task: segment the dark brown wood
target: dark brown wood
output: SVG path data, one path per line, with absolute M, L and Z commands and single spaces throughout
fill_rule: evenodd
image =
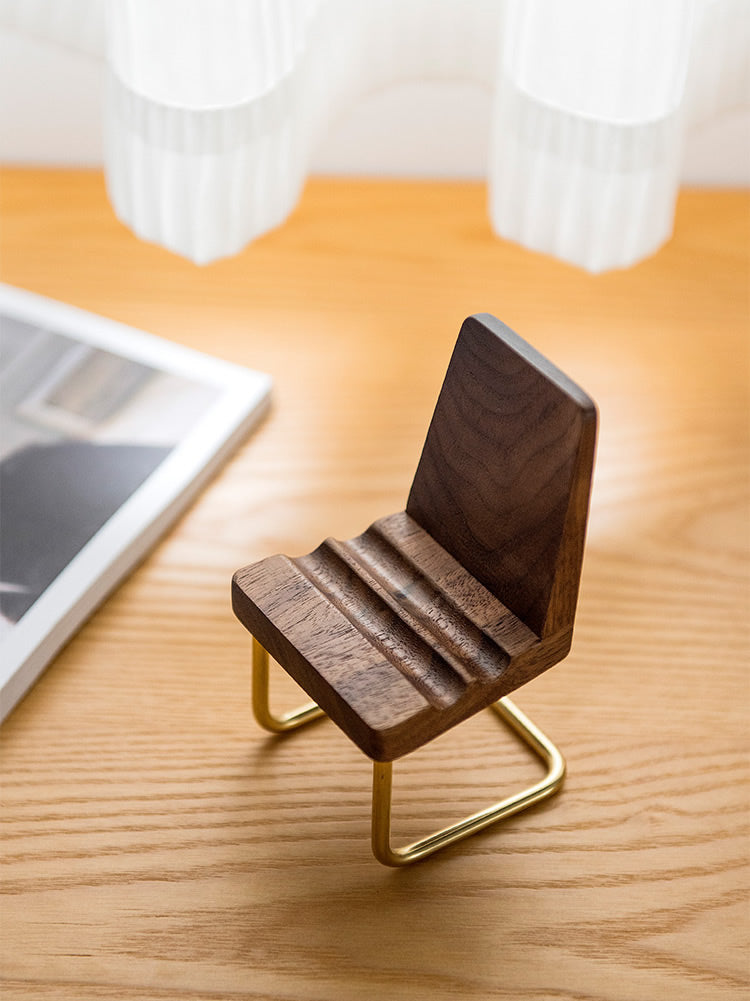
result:
M 596 409 L 587 395 L 525 342 L 493 317 L 469 317 L 462 326 L 429 430 L 405 511 L 379 520 L 362 535 L 345 542 L 328 539 L 311 554 L 296 559 L 276 555 L 235 573 L 232 604 L 238 617 L 270 653 L 365 753 L 376 760 L 391 760 L 408 753 L 560 661 L 570 648 L 585 534 L 596 433 Z
M 592 400 L 551 363 L 497 319 L 485 314 L 465 320 L 453 353 L 407 503 L 407 512 L 541 638 L 573 625 L 586 526 L 596 430 L 596 410 Z

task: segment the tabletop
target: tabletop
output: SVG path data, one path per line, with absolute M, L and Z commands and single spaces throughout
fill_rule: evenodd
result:
M 749 992 L 747 883 L 748 509 L 748 277 L 750 196 L 745 192 L 685 190 L 678 200 L 674 237 L 661 251 L 632 269 L 594 276 L 498 239 L 490 232 L 482 184 L 324 179 L 310 181 L 292 218 L 233 258 L 200 268 L 138 240 L 114 218 L 99 171 L 6 170 L 1 174 L 0 278 L 273 375 L 273 410 L 144 562 L 80 630 L 2 727 L 2 990 L 4 999 L 267 999 L 271 1001 L 442 1001 L 446 999 L 737 999 Z M 328 721 L 278 739 L 259 730 L 250 713 L 250 637 L 230 613 L 230 577 L 235 569 L 272 553 L 305 554 L 326 537 L 351 538 L 380 516 L 402 509 L 461 320 L 474 312 L 492 312 L 574 378 L 599 403 L 600 431 L 589 530 L 573 648 L 567 660 L 516 692 L 515 701 L 560 747 L 569 762 L 565 786 L 558 796 L 403 871 L 383 868 L 369 852 L 370 762 Z M 537 765 L 483 712 L 395 765 L 394 838 L 417 836 L 492 801 L 538 775 Z M 273 698 L 280 705 L 296 701 L 290 682 L 274 674 Z

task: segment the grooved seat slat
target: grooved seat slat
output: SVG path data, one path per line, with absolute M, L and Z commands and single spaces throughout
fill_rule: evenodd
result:
M 329 540 L 311 554 L 293 561 L 324 599 L 332 603 L 360 634 L 364 640 L 370 643 L 411 683 L 434 705 L 446 707 L 463 695 L 468 682 L 438 651 L 433 649 L 419 630 L 414 629 L 409 617 L 401 610 L 376 579 L 370 576 L 364 568 L 352 559 L 346 544 Z
M 404 511 L 377 520 L 362 536 L 382 540 L 398 558 L 404 567 L 412 567 L 414 575 L 419 575 L 432 592 L 433 605 L 426 595 L 419 603 L 427 616 L 433 617 L 434 609 L 449 608 L 451 617 L 468 621 L 494 645 L 511 657 L 520 654 L 539 641 L 539 637 L 478 581 L 416 522 Z M 474 656 L 470 650 L 464 650 L 464 656 L 470 658 Z M 475 664 L 473 670 L 481 670 L 481 665 Z
M 340 546 L 353 566 L 361 568 L 382 592 L 397 615 L 425 640 L 453 669 L 467 685 L 495 679 L 507 667 L 510 657 L 504 649 L 483 633 L 458 605 L 413 563 L 405 558 L 398 548 L 376 532 L 370 530 Z

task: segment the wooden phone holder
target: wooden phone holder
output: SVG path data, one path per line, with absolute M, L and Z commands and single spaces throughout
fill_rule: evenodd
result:
M 272 732 L 288 731 L 326 713 L 374 762 L 372 835 L 374 855 L 384 864 L 404 866 L 553 794 L 562 784 L 566 763 L 552 743 L 504 696 L 563 659 L 570 650 L 584 546 L 596 436 L 596 406 L 580 388 L 496 318 L 485 314 L 468 318 L 462 326 L 429 429 L 405 510 L 378 520 L 361 535 L 344 543 L 329 538 L 311 554 L 297 558 L 274 556 L 238 571 L 233 578 L 233 609 L 253 637 L 253 708 L 259 723 Z M 548 764 L 547 776 L 535 785 L 404 848 L 390 845 L 391 762 L 489 706 Z M 295 679 L 315 702 L 280 718 L 271 714 L 268 704 L 268 653 Z

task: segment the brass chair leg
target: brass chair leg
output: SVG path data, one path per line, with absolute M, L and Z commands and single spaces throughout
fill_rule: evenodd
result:
M 393 848 L 391 844 L 392 762 L 373 762 L 372 827 L 372 850 L 378 861 L 387 866 L 400 867 L 420 860 L 499 821 L 507 818 L 554 794 L 562 785 L 565 773 L 565 762 L 560 750 L 507 698 L 502 698 L 490 707 L 547 765 L 547 773 L 541 780 L 505 799 L 409 845 Z M 325 715 L 324 711 L 312 702 L 277 717 L 269 708 L 269 655 L 263 646 L 253 637 L 252 706 L 256 720 L 265 729 L 276 734 L 291 731 Z
M 384 865 L 395 867 L 404 866 L 420 860 L 499 821 L 509 817 L 552 795 L 560 789 L 565 776 L 565 762 L 561 753 L 541 731 L 508 699 L 504 698 L 490 706 L 500 717 L 547 765 L 547 774 L 540 781 L 505 799 L 409 845 L 393 849 L 391 842 L 392 762 L 373 762 L 372 837 L 372 847 L 375 857 Z
M 269 655 L 263 646 L 253 637 L 252 642 L 252 709 L 257 722 L 267 731 L 278 734 L 292 731 L 326 714 L 313 701 L 278 717 L 271 712 L 269 702 Z

